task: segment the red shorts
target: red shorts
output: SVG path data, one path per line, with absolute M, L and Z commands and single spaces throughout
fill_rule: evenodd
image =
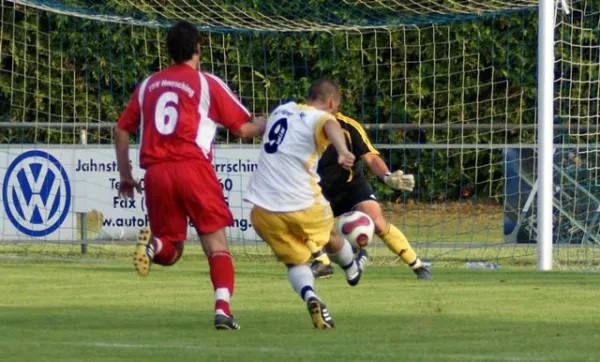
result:
M 156 237 L 171 241 L 182 241 L 187 238 L 188 218 L 194 225 L 199 235 L 211 233 L 233 224 L 233 216 L 227 205 L 223 194 L 223 190 L 212 165 L 206 161 L 198 160 L 188 160 L 149 165 L 144 176 L 145 200 L 151 231 Z

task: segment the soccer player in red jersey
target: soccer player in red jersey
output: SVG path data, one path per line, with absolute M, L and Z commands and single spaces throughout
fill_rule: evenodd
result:
M 145 78 L 137 88 L 120 118 L 115 131 L 115 145 L 120 176 L 119 192 L 122 197 L 134 198 L 134 190 L 140 190 L 140 186 L 132 176 L 129 163 L 129 135 L 140 129 L 140 166 L 147 171 L 144 176 L 146 201 L 151 233 L 146 229 L 141 231 L 134 259 L 135 268 L 142 277 L 148 274 L 151 263 L 167 266 L 174 264 L 182 255 L 184 241 L 187 236 L 187 217 L 191 220 L 199 235 L 204 252 L 208 259 L 215 298 L 215 325 L 217 329 L 240 329 L 230 310 L 229 302 L 234 288 L 234 268 L 224 228 L 233 224 L 233 216 L 225 201 L 222 189 L 212 164 L 212 146 L 218 123 L 238 137 L 249 138 L 262 134 L 265 126 L 264 118 L 256 118 L 251 122 L 251 115 L 224 83 L 215 76 L 198 70 L 200 55 L 199 31 L 189 22 L 179 22 L 170 29 L 167 35 L 167 47 L 174 64 Z

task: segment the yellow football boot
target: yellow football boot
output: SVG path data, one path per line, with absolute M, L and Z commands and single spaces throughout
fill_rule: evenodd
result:
M 134 255 L 133 260 L 135 268 L 140 276 L 147 276 L 149 272 L 152 259 L 154 252 L 153 247 L 150 243 L 153 238 L 149 228 L 144 228 L 139 232 L 138 241 L 136 245 L 136 249 Z

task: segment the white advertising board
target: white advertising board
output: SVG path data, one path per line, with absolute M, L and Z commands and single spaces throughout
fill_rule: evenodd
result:
M 79 215 L 84 212 L 102 216 L 100 230 L 92 233 L 92 239 L 134 239 L 140 228 L 148 225 L 144 195 L 137 195 L 134 201 L 118 198 L 118 176 L 114 148 L 101 146 L 78 146 L 66 148 L 42 147 L 14 146 L 0 148 L 0 176 L 2 195 L 0 211 L 0 240 L 29 240 L 33 238 L 47 240 L 79 240 L 82 232 L 77 228 Z M 249 221 L 250 204 L 243 202 L 243 194 L 258 159 L 259 149 L 239 148 L 215 148 L 214 166 L 235 219 L 234 224 L 227 232 L 232 239 L 257 239 Z M 132 148 L 130 154 L 133 176 L 143 184 L 144 171 L 138 167 L 138 148 Z M 190 225 L 187 238 L 195 238 L 195 232 Z

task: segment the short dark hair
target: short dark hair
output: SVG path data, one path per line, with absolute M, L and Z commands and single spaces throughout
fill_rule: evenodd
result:
M 170 28 L 167 35 L 167 44 L 168 52 L 172 60 L 176 63 L 182 63 L 192 59 L 193 55 L 199 50 L 197 48 L 200 42 L 200 37 L 198 29 L 192 24 L 186 21 L 180 21 Z
M 332 97 L 340 98 L 340 91 L 338 86 L 334 82 L 330 80 L 325 78 L 321 78 L 312 84 L 309 89 L 307 100 L 312 101 L 326 102 Z

